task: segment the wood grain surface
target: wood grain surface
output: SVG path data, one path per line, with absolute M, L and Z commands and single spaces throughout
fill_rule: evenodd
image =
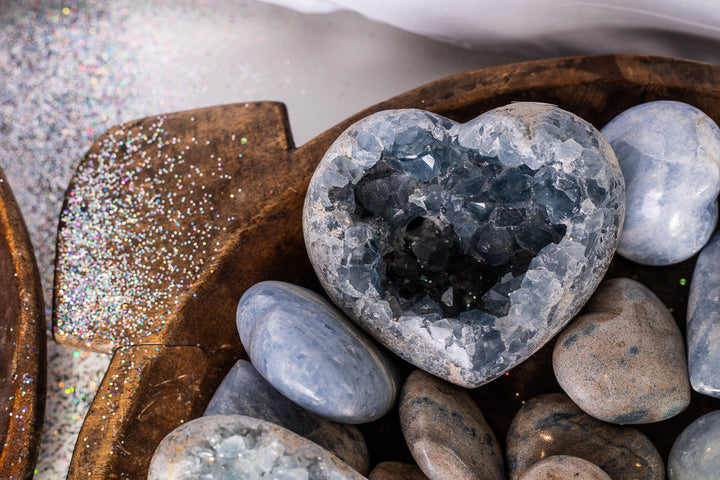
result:
M 32 478 L 39 450 L 46 399 L 46 329 L 44 307 L 39 276 L 33 251 L 25 224 L 8 182 L 0 170 L 0 286 L 0 391 L 0 438 L 2 447 L 0 451 L 0 479 L 23 479 Z
M 239 298 L 247 287 L 261 280 L 285 280 L 318 288 L 305 253 L 301 229 L 301 213 L 306 187 L 317 163 L 333 140 L 352 123 L 375 111 L 397 108 L 422 108 L 464 122 L 488 110 L 515 101 L 549 102 L 579 115 L 600 128 L 618 113 L 636 104 L 659 99 L 680 100 L 702 109 L 718 123 L 720 119 L 720 67 L 670 58 L 629 55 L 612 55 L 541 60 L 470 71 L 432 82 L 357 113 L 299 148 L 294 149 L 283 105 L 272 103 L 233 105 L 167 115 L 169 128 L 179 131 L 202 128 L 206 135 L 233 129 L 256 132 L 264 138 L 263 144 L 254 144 L 242 154 L 253 163 L 243 170 L 244 185 L 258 185 L 233 214 L 240 220 L 218 239 L 223 244 L 210 269 L 203 272 L 192 287 L 197 296 L 185 297 L 174 314 L 164 319 L 164 327 L 151 335 L 123 337 L 119 342 L 118 327 L 95 322 L 91 336 L 78 336 L 58 328 L 54 338 L 62 344 L 116 352 L 80 433 L 68 479 L 144 479 L 152 453 L 159 440 L 182 422 L 200 414 L 214 389 L 236 357 L 245 357 L 235 330 L 234 312 Z M 472 392 L 498 435 L 503 437 L 510 420 L 522 402 L 539 393 L 559 390 L 552 374 L 547 347 L 506 376 Z M 618 258 L 614 261 L 608 276 L 630 276 L 648 285 L 670 308 L 683 328 L 688 290 L 679 284 L 679 278 L 690 279 L 694 258 L 673 267 L 656 268 L 639 266 Z M 408 460 L 407 448 L 398 444 L 396 413 L 362 428 L 369 443 L 372 465 L 385 460 Z M 644 428 L 665 457 L 680 428 L 704 411 L 720 408 L 718 401 L 695 398 L 692 407 L 680 417 Z M 58 269 L 55 292 L 64 292 L 63 273 Z M 96 143 L 79 168 L 88 168 L 90 156 L 100 148 Z M 58 242 L 58 263 L 67 253 L 63 242 Z M 132 128 L 155 117 L 117 128 Z M 67 300 L 56 293 L 55 306 Z M 82 185 L 71 184 L 68 195 Z

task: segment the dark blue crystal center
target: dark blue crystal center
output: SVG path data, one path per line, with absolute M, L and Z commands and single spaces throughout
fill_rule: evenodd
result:
M 532 259 L 548 244 L 560 242 L 566 231 L 566 225 L 550 219 L 566 219 L 577 213 L 582 199 L 580 188 L 574 179 L 546 165 L 534 170 L 524 165 L 509 168 L 496 157 L 485 157 L 452 142 L 450 134 L 439 140 L 424 128 L 410 127 L 397 133 L 393 144 L 383 149 L 380 160 L 362 176 L 357 183 L 330 189 L 330 199 L 341 200 L 354 217 L 383 232 L 378 242 L 362 238 L 354 239 L 344 265 L 351 282 L 378 282 L 384 297 L 396 299 L 390 305 L 398 315 L 409 310 L 422 315 L 435 313 L 456 318 L 462 312 L 477 309 L 496 316 L 506 315 L 509 305 L 508 294 L 517 289 Z M 367 285 L 355 285 L 362 292 Z M 371 268 L 376 275 L 366 275 Z

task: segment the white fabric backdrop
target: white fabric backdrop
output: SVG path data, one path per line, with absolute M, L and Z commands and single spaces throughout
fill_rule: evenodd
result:
M 588 1 L 556 0 L 360 0 L 264 0 L 307 13 L 324 13 L 344 9 L 358 12 L 369 18 L 396 26 L 402 29 L 469 48 L 532 57 L 603 53 L 643 53 L 683 57 L 720 64 L 720 0 L 610 0 Z

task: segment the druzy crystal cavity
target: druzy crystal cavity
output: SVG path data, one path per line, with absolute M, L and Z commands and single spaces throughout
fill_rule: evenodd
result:
M 331 146 L 311 179 L 304 210 L 304 233 L 309 256 L 326 291 L 339 307 L 392 351 L 426 371 L 463 386 L 477 386 L 495 378 L 527 358 L 551 338 L 570 320 L 593 292 L 609 265 L 623 220 L 625 200 L 622 175 L 611 148 L 595 128 L 573 114 L 546 104 L 516 103 L 486 113 L 462 125 L 424 110 L 381 111 L 352 125 Z

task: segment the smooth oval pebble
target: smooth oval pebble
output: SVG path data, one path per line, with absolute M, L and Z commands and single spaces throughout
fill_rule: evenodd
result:
M 685 428 L 675 441 L 668 457 L 668 472 L 669 480 L 696 480 L 715 479 L 720 477 L 720 410 L 703 415 Z
M 236 414 L 261 419 L 281 426 L 316 443 L 335 455 L 360 473 L 365 475 L 369 470 L 369 460 L 367 446 L 361 433 L 355 426 L 333 422 L 312 413 L 285 397 L 265 381 L 249 361 L 239 359 L 222 381 L 206 409 L 204 415 L 221 415 Z
M 409 375 L 402 388 L 399 407 L 401 427 L 408 446 L 418 466 L 430 480 L 452 480 L 456 479 L 479 480 L 493 480 L 504 477 L 504 468 L 502 452 L 492 431 L 486 422 L 482 413 L 468 393 L 461 388 L 443 381 L 418 369 Z
M 526 402 L 513 419 L 507 435 L 507 466 L 510 480 L 516 480 L 533 465 L 547 456 L 560 455 L 569 455 L 582 458 L 600 467 L 614 480 L 665 480 L 665 468 L 659 453 L 647 437 L 634 428 L 605 423 L 586 414 L 563 393 L 542 394 Z
M 581 458 L 567 455 L 555 455 L 546 458 L 533 465 L 520 476 L 518 480 L 612 480 L 610 476 L 598 466 Z
M 236 480 L 266 478 L 282 480 L 361 480 L 365 478 L 318 445 L 280 426 L 261 420 L 239 415 L 213 415 L 195 419 L 176 428 L 160 442 L 151 461 L 147 480 L 184 480 L 190 478 L 211 478 L 215 480 Z
M 621 113 L 601 130 L 614 149 L 625 179 L 627 194 L 627 206 L 625 222 L 617 251 L 620 255 L 638 263 L 649 265 L 668 265 L 690 258 L 709 240 L 717 221 L 718 209 L 716 198 L 720 190 L 720 129 L 710 117 L 691 105 L 674 101 L 656 101 L 635 106 Z
M 553 366 L 558 382 L 571 399 L 585 412 L 603 421 L 622 424 L 652 423 L 670 418 L 684 410 L 690 403 L 690 389 L 683 338 L 677 323 L 662 302 L 647 288 L 638 282 L 628 278 L 617 278 L 603 282 L 586 306 L 585 313 L 572 322 L 559 336 L 553 352 Z
M 411 464 L 400 462 L 382 462 L 377 465 L 368 476 L 368 480 L 428 480 L 427 478 L 417 466 Z
M 493 380 L 526 359 L 550 340 L 574 317 L 596 288 L 608 268 L 617 243 L 624 216 L 625 198 L 622 174 L 609 144 L 593 126 L 571 113 L 547 104 L 519 102 L 489 111 L 463 124 L 426 111 L 413 109 L 377 112 L 355 123 L 337 138 L 320 162 L 309 184 L 303 214 L 303 231 L 308 254 L 319 279 L 333 302 L 381 343 L 415 366 L 458 385 L 473 388 Z
M 710 241 L 702 250 L 697 260 L 690 285 L 687 314 L 687 334 L 688 366 L 690 381 L 693 389 L 702 394 L 720 398 L 720 268 L 720 234 L 715 234 Z
M 323 298 L 308 289 L 282 282 L 260 282 L 248 289 L 240 300 L 237 311 L 237 327 L 242 342 L 255 368 L 270 384 L 284 395 L 301 406 L 319 415 L 342 423 L 363 423 L 372 421 L 382 416 L 393 406 L 398 390 L 397 373 L 389 357 L 383 352 L 363 333 Z

